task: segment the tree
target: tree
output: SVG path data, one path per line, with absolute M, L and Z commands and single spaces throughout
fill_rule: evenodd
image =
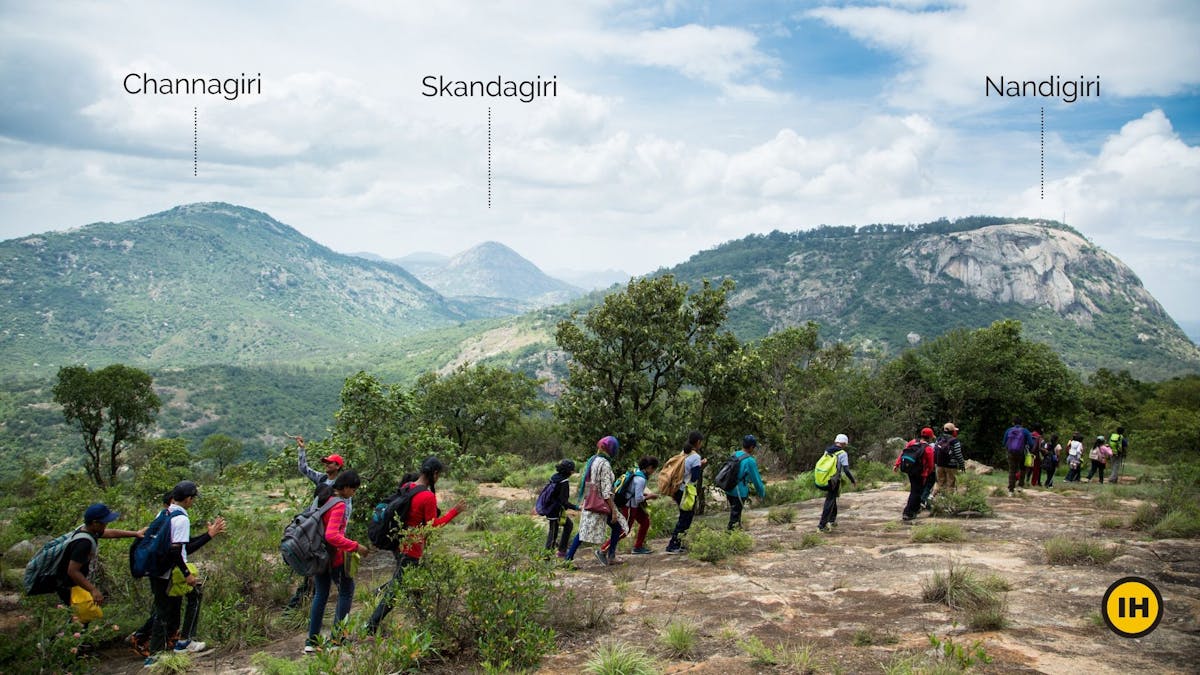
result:
M 101 488 L 113 485 L 121 463 L 121 453 L 132 443 L 140 439 L 152 425 L 162 403 L 153 390 L 151 376 L 143 371 L 120 364 L 115 364 L 94 372 L 83 366 L 67 366 L 59 370 L 57 383 L 53 389 L 54 401 L 62 406 L 64 419 L 79 430 L 84 441 L 85 467 L 89 476 Z
M 734 286 L 730 279 L 715 288 L 706 280 L 701 290 L 689 296 L 687 284 L 676 283 L 673 276 L 631 280 L 624 291 L 608 294 L 602 303 L 582 316 L 557 324 L 556 343 L 571 356 L 565 388 L 555 411 L 572 438 L 588 447 L 604 434 L 616 435 L 626 451 L 634 455 L 643 447 L 676 446 L 689 421 L 679 395 L 689 380 L 689 366 L 696 364 L 717 338 L 726 316 L 726 295 Z
M 243 446 L 241 442 L 225 434 L 218 433 L 207 436 L 200 446 L 199 457 L 203 460 L 212 461 L 216 466 L 218 477 L 223 476 L 224 469 L 233 464 L 241 455 L 243 451 Z
M 428 371 L 418 379 L 413 391 L 415 401 L 425 422 L 443 426 L 459 447 L 460 455 L 465 455 L 477 445 L 482 444 L 495 448 L 504 434 L 524 414 L 531 413 L 540 406 L 538 399 L 538 381 L 527 375 L 484 365 L 471 366 L 464 364 L 445 377 Z
M 144 439 L 135 444 L 129 454 L 129 464 L 133 474 L 133 492 L 140 499 L 157 504 L 165 492 L 181 481 L 192 478 L 192 466 L 193 458 L 187 447 L 187 439 L 177 438 L 164 438 Z

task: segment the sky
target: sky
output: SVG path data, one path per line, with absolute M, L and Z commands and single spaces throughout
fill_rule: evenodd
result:
M 1200 16 L 1200 4 L 1191 0 L 955 0 L 753 1 L 404 2 L 360 0 L 27 2 L 0 0 L 0 239 L 146 215 L 191 202 L 224 200 L 263 211 L 334 250 L 398 257 L 421 250 L 451 254 L 487 240 L 501 241 L 546 270 L 623 270 L 636 275 L 681 262 L 698 251 L 753 233 L 802 230 L 824 224 L 915 223 L 980 214 L 1063 220 L 1128 264 L 1177 321 L 1200 321 Z M 557 93 L 526 103 L 509 98 L 423 97 L 425 76 L 455 80 L 556 80 Z M 238 96 L 129 94 L 126 76 L 235 78 L 261 76 L 261 93 Z M 985 78 L 1099 80 L 1101 94 L 1067 103 L 1058 98 L 985 96 Z M 1045 116 L 1043 193 L 1041 120 Z

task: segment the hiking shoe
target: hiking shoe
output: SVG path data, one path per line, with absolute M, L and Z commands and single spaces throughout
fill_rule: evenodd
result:
M 652 549 L 645 547 L 636 547 L 631 550 L 633 554 L 641 555 L 645 555 L 653 553 Z
M 595 555 L 602 565 L 609 566 L 610 562 L 607 556 L 604 552 L 599 549 L 595 550 Z
M 177 653 L 196 653 L 204 651 L 207 646 L 205 642 L 194 640 L 180 640 L 175 643 L 173 651 Z
M 837 521 L 832 521 L 827 524 L 827 528 L 828 527 L 832 529 L 836 529 L 837 525 Z
M 150 656 L 146 657 L 143 663 L 143 668 L 146 669 L 153 668 L 158 660 L 156 656 Z
M 138 635 L 137 633 L 133 633 L 126 638 L 126 642 L 136 654 L 144 658 L 150 657 L 151 653 L 148 646 L 149 642 L 148 637 Z
M 677 546 L 673 547 L 669 546 L 665 549 L 665 553 L 670 554 L 679 554 L 683 553 L 682 547 Z
M 817 531 L 824 533 L 826 533 L 830 532 L 830 528 L 827 526 L 818 526 Z
M 316 652 L 316 648 L 314 645 L 306 644 L 303 649 L 303 655 L 311 655 Z

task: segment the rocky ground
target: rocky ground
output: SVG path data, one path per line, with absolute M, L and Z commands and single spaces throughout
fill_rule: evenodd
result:
M 769 524 L 766 509 L 749 509 L 744 521 L 755 542 L 753 552 L 716 564 L 661 553 L 666 540 L 653 540 L 654 556 L 623 556 L 624 565 L 603 567 L 583 548 L 576 571 L 563 573 L 560 580 L 596 602 L 590 610 L 601 612 L 609 624 L 602 629 L 560 636 L 558 652 L 545 658 L 538 673 L 580 673 L 601 640 L 620 639 L 656 654 L 665 673 L 736 673 L 785 672 L 786 667 L 756 663 L 741 644 L 752 635 L 767 645 L 811 646 L 813 672 L 877 673 L 906 654 L 930 651 L 930 633 L 968 646 L 977 640 L 993 661 L 980 672 L 1111 673 L 1196 673 L 1200 663 L 1200 540 L 1149 540 L 1129 529 L 1100 529 L 1101 515 L 1132 515 L 1138 502 L 1117 500 L 1114 506 L 1093 503 L 1104 487 L 1084 484 L 1081 491 L 1057 492 L 1031 488 L 1015 497 L 990 497 L 997 516 L 983 519 L 920 519 L 916 522 L 954 522 L 965 530 L 965 542 L 912 544 L 909 524 L 900 524 L 899 513 L 906 494 L 897 483 L 842 496 L 838 529 L 813 547 L 801 548 L 801 537 L 815 530 L 820 500 L 791 505 L 796 517 L 792 523 Z M 962 613 L 921 601 L 921 583 L 952 563 L 1003 576 L 1013 587 L 1006 595 L 1009 626 L 998 631 L 968 632 Z M 1109 584 L 1129 574 L 1144 577 L 1156 584 L 1165 601 L 1165 617 L 1154 632 L 1140 640 L 1119 638 L 1098 621 L 1101 598 Z M 1105 565 L 1048 566 L 1042 542 L 1062 533 L 1123 545 L 1124 553 Z M 251 652 L 215 654 L 198 658 L 194 672 L 249 673 L 252 653 L 263 650 L 299 659 L 302 634 Z M 657 638 L 671 619 L 685 620 L 698 628 L 700 639 L 688 660 L 665 658 Z M 128 651 L 103 655 L 101 673 L 139 673 L 141 664 Z

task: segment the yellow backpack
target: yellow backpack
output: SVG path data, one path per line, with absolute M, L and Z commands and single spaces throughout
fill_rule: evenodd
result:
M 684 461 L 688 453 L 681 452 L 667 460 L 658 473 L 658 494 L 669 497 L 673 496 L 683 483 Z

